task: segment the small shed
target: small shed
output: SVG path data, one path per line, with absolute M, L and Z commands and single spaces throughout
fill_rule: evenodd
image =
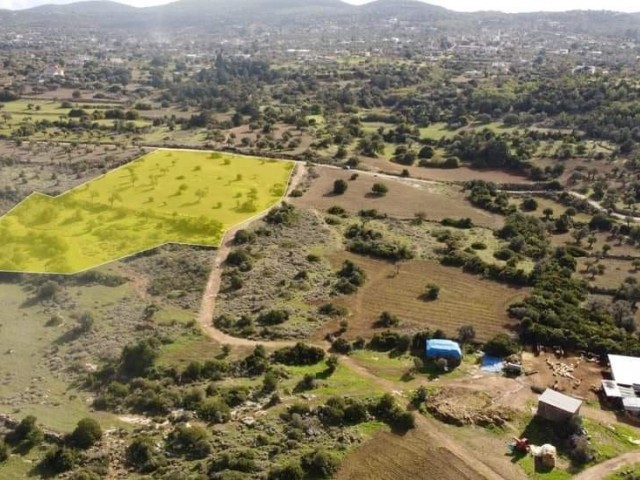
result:
M 458 343 L 450 340 L 438 339 L 432 339 L 426 341 L 426 354 L 427 358 L 442 358 L 460 360 L 462 359 L 462 352 Z
M 546 389 L 539 399 L 538 404 L 537 415 L 545 419 L 556 422 L 563 422 L 568 421 L 578 414 L 582 404 L 581 400 L 563 394 L 552 389 Z

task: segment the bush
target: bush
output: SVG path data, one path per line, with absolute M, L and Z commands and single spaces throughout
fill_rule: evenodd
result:
M 474 227 L 473 221 L 469 218 L 456 219 L 446 218 L 441 221 L 442 226 L 457 228 L 460 229 L 470 229 Z
M 338 282 L 335 287 L 338 292 L 344 294 L 353 294 L 358 288 L 364 284 L 366 277 L 364 270 L 363 270 L 354 263 L 348 260 L 345 260 L 340 270 L 336 274 L 339 278 Z
M 438 285 L 434 284 L 428 284 L 425 289 L 425 293 L 423 294 L 423 298 L 428 301 L 434 301 L 438 299 L 439 298 L 440 288 Z
M 262 325 L 266 325 L 268 326 L 281 324 L 285 322 L 289 319 L 289 312 L 285 310 L 272 310 L 260 313 L 257 318 L 257 322 Z
M 301 480 L 304 478 L 305 474 L 299 461 L 293 461 L 285 465 L 276 467 L 269 472 L 268 476 L 268 480 Z
M 129 466 L 130 466 L 140 473 L 150 473 L 156 470 L 166 462 L 163 456 L 156 452 L 153 439 L 150 437 L 143 435 L 133 440 L 126 449 L 126 460 Z
M 219 424 L 228 422 L 231 418 L 231 411 L 229 406 L 222 397 L 213 397 L 212 398 L 208 398 L 201 402 L 197 410 L 198 416 L 202 419 L 210 423 Z
M 374 325 L 377 327 L 386 328 L 397 327 L 400 323 L 400 319 L 396 316 L 386 311 L 385 310 L 380 316 Z
M 211 446 L 209 442 L 209 434 L 207 430 L 198 426 L 188 426 L 184 424 L 178 426 L 175 430 L 170 433 L 168 439 L 168 444 L 169 448 L 178 453 L 192 458 L 199 459 L 207 457 L 211 452 Z
M 102 438 L 102 431 L 99 423 L 91 418 L 84 418 L 78 422 L 77 426 L 70 436 L 70 441 L 73 446 L 82 449 L 87 449 L 99 442 Z
M 346 212 L 345 209 L 339 206 L 331 206 L 327 211 L 328 214 L 339 216 L 345 215 Z
M 247 271 L 251 270 L 253 261 L 252 257 L 247 250 L 241 249 L 236 249 L 229 254 L 225 262 L 229 265 L 237 267 L 242 271 Z
M 518 352 L 519 348 L 516 342 L 506 334 L 500 333 L 487 342 L 484 346 L 483 350 L 488 355 L 499 357 L 506 357 L 514 354 Z
M 7 435 L 7 441 L 16 446 L 19 450 L 26 451 L 41 444 L 44 440 L 44 434 L 40 428 L 36 424 L 37 420 L 35 416 L 29 415 L 22 420 L 15 429 L 15 430 Z
M 324 359 L 325 355 L 324 350 L 318 347 L 310 346 L 303 343 L 298 343 L 292 347 L 286 347 L 276 351 L 273 355 L 273 360 L 276 362 L 291 366 L 296 366 L 313 365 L 318 363 Z
M 348 188 L 348 184 L 345 180 L 341 179 L 339 179 L 334 181 L 333 188 L 333 193 L 336 195 L 340 195 L 344 194 L 347 190 Z
M 301 464 L 304 471 L 310 476 L 316 478 L 331 478 L 338 469 L 340 464 L 340 460 L 336 455 L 322 450 L 318 449 L 305 455 L 301 459 Z
M 481 242 L 475 242 L 471 244 L 471 248 L 474 250 L 485 250 L 487 249 L 487 245 L 485 243 Z
M 372 187 L 371 192 L 372 190 L 372 193 L 378 196 L 384 196 L 388 193 L 389 189 L 388 188 L 385 184 L 379 183 L 375 183 Z
M 237 245 L 242 245 L 252 243 L 255 241 L 256 235 L 252 232 L 242 229 L 237 231 L 234 237 L 234 243 Z
M 331 303 L 327 303 L 318 308 L 318 312 L 323 315 L 326 315 L 332 317 L 343 317 L 348 314 L 348 310 L 345 306 L 337 305 Z
M 47 451 L 44 458 L 41 463 L 41 468 L 46 471 L 51 473 L 58 474 L 71 470 L 75 464 L 78 456 L 76 451 L 66 447 L 54 446 Z
M 122 373 L 130 377 L 141 377 L 146 375 L 154 365 L 158 355 L 159 342 L 154 339 L 144 339 L 134 344 L 125 346 L 122 352 L 120 362 L 120 368 Z
M 533 198 L 530 197 L 526 198 L 521 202 L 520 209 L 525 212 L 530 212 L 534 211 L 538 209 L 538 202 Z
M 295 207 L 292 205 L 284 202 L 281 206 L 273 208 L 267 215 L 265 218 L 265 222 L 275 225 L 284 225 L 289 226 L 293 224 L 297 219 L 297 213 Z
M 369 345 L 371 349 L 379 351 L 389 351 L 394 349 L 398 346 L 400 335 L 394 332 L 388 331 L 384 331 L 386 332 L 376 333 L 372 338 Z

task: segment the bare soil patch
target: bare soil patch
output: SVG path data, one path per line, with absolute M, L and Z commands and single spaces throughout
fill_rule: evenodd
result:
M 543 388 L 555 386 L 556 390 L 563 392 L 569 395 L 591 400 L 597 400 L 597 396 L 592 387 L 599 387 L 603 378 L 603 370 L 597 362 L 592 362 L 580 357 L 572 356 L 558 358 L 552 353 L 542 353 L 537 356 L 530 353 L 523 353 L 523 364 L 527 372 L 538 372 L 528 377 L 530 383 Z M 570 374 L 573 378 L 562 375 L 563 372 Z
M 466 167 L 462 167 L 455 169 L 448 169 L 428 168 L 413 166 L 406 166 L 392 162 L 383 158 L 364 158 L 362 163 L 375 171 L 397 174 L 400 174 L 406 168 L 412 177 L 422 179 L 446 182 L 465 182 L 473 180 L 483 180 L 497 183 L 522 184 L 529 184 L 533 183 L 525 177 L 505 171 L 497 170 L 477 170 Z
M 376 330 L 373 325 L 383 311 L 388 311 L 401 319 L 399 330 L 408 332 L 427 328 L 442 329 L 449 335 L 455 336 L 458 328 L 464 325 L 474 325 L 479 340 L 486 340 L 501 332 L 509 331 L 515 324 L 508 316 L 506 310 L 509 305 L 527 294 L 527 289 L 518 289 L 486 280 L 465 273 L 458 269 L 443 266 L 431 261 L 416 260 L 401 264 L 399 270 L 391 263 L 343 252 L 331 256 L 330 260 L 336 269 L 346 259 L 351 260 L 364 269 L 367 275 L 367 282 L 355 295 L 343 297 L 336 301 L 350 309 L 348 337 L 362 336 L 368 339 Z M 441 288 L 438 300 L 429 302 L 421 298 L 428 283 L 434 283 Z M 333 321 L 318 332 L 321 336 L 338 328 L 338 321 Z
M 347 456 L 340 471 L 335 478 L 339 480 L 392 480 L 414 478 L 436 478 L 440 480 L 472 480 L 485 478 L 453 453 L 439 444 L 432 436 L 425 433 L 423 429 L 412 430 L 402 436 L 386 432 L 380 432 L 370 441 L 357 450 Z
M 449 187 L 445 185 L 429 184 L 407 180 L 381 178 L 374 175 L 359 174 L 356 180 L 350 180 L 354 172 L 319 166 L 316 170 L 318 176 L 312 182 L 308 190 L 302 197 L 294 199 L 294 204 L 310 208 L 325 210 L 335 205 L 341 206 L 351 213 L 366 209 L 375 209 L 390 216 L 401 218 L 413 218 L 416 213 L 423 212 L 428 219 L 439 220 L 447 217 L 454 218 L 471 218 L 476 225 L 499 229 L 503 222 L 502 217 L 474 208 L 468 203 L 459 187 Z M 341 179 L 348 181 L 348 190 L 342 195 L 332 194 L 334 181 Z M 390 190 L 384 197 L 371 196 L 371 188 L 376 183 L 384 183 Z

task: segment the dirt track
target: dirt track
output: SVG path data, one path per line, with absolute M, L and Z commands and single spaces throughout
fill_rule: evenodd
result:
M 636 463 L 640 463 L 640 452 L 631 452 L 619 456 L 607 461 L 594 466 L 574 476 L 574 480 L 601 480 L 618 469 L 626 465 L 631 465 Z
M 227 231 L 214 257 L 210 275 L 204 292 L 198 318 L 198 322 L 206 335 L 217 343 L 235 346 L 253 346 L 266 343 L 231 336 L 226 334 L 213 326 L 213 316 L 215 308 L 215 302 L 220 289 L 222 277 L 222 267 L 228 256 L 233 245 L 233 239 L 238 231 L 245 228 L 252 223 L 266 216 L 267 211 L 249 219 Z M 291 191 L 296 188 L 306 174 L 306 166 L 302 163 L 297 163 L 290 179 L 287 191 L 284 198 L 288 196 Z M 269 346 L 278 347 L 291 345 L 293 342 L 268 342 Z
M 374 439 L 353 454 L 354 461 L 347 461 L 338 478 L 364 479 L 369 478 L 384 479 L 409 478 L 409 475 L 420 479 L 426 471 L 436 475 L 431 478 L 448 479 L 474 479 L 500 480 L 504 478 L 440 432 L 437 423 L 420 415 L 416 415 L 416 428 L 403 436 L 386 433 L 381 434 L 382 444 Z M 231 250 L 233 239 L 237 231 L 262 217 L 267 213 L 249 220 L 227 232 L 214 258 L 211 273 L 202 300 L 198 321 L 204 333 L 215 342 L 236 346 L 254 346 L 259 344 L 277 348 L 293 344 L 291 342 L 261 342 L 230 336 L 219 330 L 212 323 L 216 300 L 221 284 L 222 266 Z M 378 377 L 348 357 L 342 357 L 340 362 L 362 377 L 366 377 L 386 391 L 396 393 L 401 388 L 393 382 Z M 306 173 L 303 164 L 298 164 L 298 169 L 292 177 L 289 186 L 289 191 L 294 190 Z M 385 461 L 385 455 L 379 454 L 371 455 L 370 449 L 376 450 L 381 447 L 388 454 Z M 383 466 L 371 461 L 372 457 L 382 462 Z M 404 457 L 400 452 L 406 452 L 411 458 Z M 328 350 L 329 345 L 324 342 L 323 347 Z

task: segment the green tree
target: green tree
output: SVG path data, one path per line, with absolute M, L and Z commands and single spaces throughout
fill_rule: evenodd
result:
M 372 190 L 372 193 L 378 196 L 384 196 L 388 193 L 389 189 L 388 188 L 385 184 L 379 183 L 375 183 L 372 187 L 371 192 Z
M 95 420 L 91 418 L 84 418 L 78 422 L 77 426 L 70 436 L 70 441 L 72 445 L 82 449 L 87 449 L 99 442 L 102 438 L 102 430 L 99 423 Z
M 348 188 L 348 184 L 345 180 L 341 179 L 336 179 L 333 185 L 333 193 L 336 195 L 340 195 L 344 194 L 347 190 Z

